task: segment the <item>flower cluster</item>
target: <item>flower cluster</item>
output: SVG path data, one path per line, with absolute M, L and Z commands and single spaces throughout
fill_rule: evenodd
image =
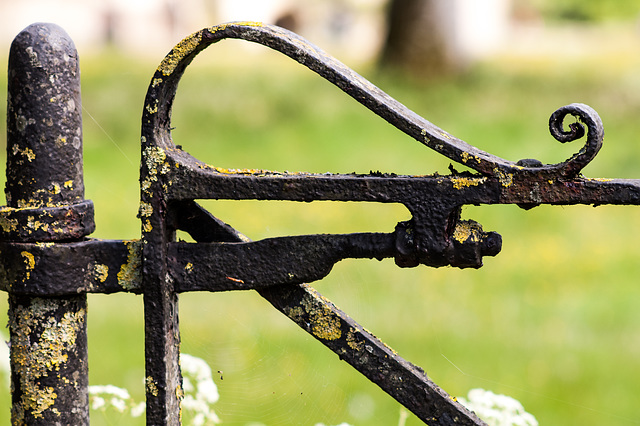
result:
M 211 406 L 219 399 L 218 389 L 213 381 L 210 367 L 204 360 L 187 354 L 180 354 L 181 369 L 183 374 L 183 385 L 184 397 L 181 403 L 183 414 L 191 419 L 189 424 L 196 426 L 213 425 L 221 422 Z M 111 385 L 103 386 L 89 386 L 90 409 L 104 411 L 112 409 L 135 418 L 141 416 L 145 410 L 145 402 L 138 403 L 133 400 L 127 390 Z
M 504 395 L 494 394 L 493 392 L 482 389 L 471 389 L 468 394 L 468 398 L 456 398 L 460 403 L 477 414 L 482 419 L 491 426 L 538 426 L 538 423 L 534 416 L 525 411 L 521 403 L 515 399 Z
M 181 369 L 183 376 L 183 383 L 184 397 L 181 404 L 184 414 L 188 413 L 192 415 L 191 425 L 198 426 L 220 423 L 220 420 L 211 407 L 219 398 L 218 390 L 212 378 L 212 371 L 208 364 L 202 359 L 186 354 L 180 354 Z
M 145 412 L 145 402 L 136 403 L 131 397 L 127 390 L 111 385 L 99 385 L 95 386 L 89 386 L 90 409 L 105 411 L 110 408 L 114 409 L 119 412 L 128 414 L 132 417 L 139 417 Z

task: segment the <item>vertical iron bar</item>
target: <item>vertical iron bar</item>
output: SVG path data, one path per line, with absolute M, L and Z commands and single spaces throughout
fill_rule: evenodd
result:
M 167 261 L 167 253 L 168 243 L 175 240 L 175 231 L 168 222 L 166 216 L 167 212 L 166 191 L 168 184 L 166 177 L 167 172 L 166 155 L 164 151 L 150 145 L 145 136 L 143 136 L 141 170 L 141 203 L 139 215 L 142 220 L 142 275 L 145 325 L 145 375 L 147 411 L 146 415 L 147 425 L 180 425 L 180 403 L 183 397 L 182 380 L 179 363 L 180 347 L 180 339 L 178 309 L 178 297 L 173 280 L 168 272 Z M 153 131 L 143 119 L 143 135 Z
M 7 179 L 5 191 L 9 207 L 19 209 L 36 209 L 53 208 L 75 204 L 84 199 L 82 155 L 82 127 L 79 66 L 77 52 L 71 39 L 60 27 L 50 24 L 33 24 L 21 32 L 12 43 L 9 57 L 7 123 Z M 65 424 L 82 425 L 89 424 L 87 338 L 86 317 L 87 307 L 86 294 L 68 297 L 49 297 L 9 296 L 9 309 L 11 344 L 12 404 L 11 414 L 12 423 L 34 425 Z M 22 254 L 27 271 L 35 265 L 37 257 L 25 250 Z M 52 241 L 70 241 L 70 235 L 62 230 L 51 238 Z M 37 218 L 30 218 L 31 224 L 17 224 L 32 229 Z M 37 242 L 25 234 L 20 242 Z

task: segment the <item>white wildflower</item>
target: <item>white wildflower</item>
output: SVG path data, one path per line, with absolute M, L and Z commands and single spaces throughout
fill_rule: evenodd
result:
M 120 388 L 113 385 L 96 385 L 92 386 L 89 386 L 89 394 L 105 394 L 114 396 L 124 400 L 130 399 L 130 394 L 126 389 Z
M 513 398 L 505 395 L 498 395 L 483 389 L 471 389 L 468 394 L 468 399 L 462 398 L 457 398 L 460 403 L 475 413 L 487 423 L 491 426 L 538 426 L 538 423 L 534 416 L 526 412 L 521 403 Z
M 115 397 L 111 398 L 110 403 L 115 409 L 121 413 L 123 413 L 127 407 L 127 404 L 125 400 L 118 398 Z
M 112 408 L 121 413 L 125 413 L 128 409 L 131 415 L 135 417 L 139 416 L 139 404 L 136 404 L 126 389 L 120 388 L 113 385 L 98 385 L 96 386 L 89 386 L 88 390 L 89 392 L 90 408 L 94 410 L 100 410 L 104 411 L 109 408 Z M 136 410 L 137 416 L 133 414 L 134 407 Z
M 135 418 L 141 416 L 145 411 L 146 407 L 146 403 L 145 402 L 141 402 L 131 407 L 131 416 Z
M 105 406 L 106 402 L 103 397 L 96 396 L 90 397 L 91 399 L 91 403 L 90 408 L 94 410 L 97 410 L 102 408 Z
M 218 389 L 213 380 L 211 368 L 204 360 L 187 354 L 180 354 L 181 369 L 183 376 L 183 385 L 184 397 L 181 404 L 184 414 L 189 413 L 192 417 L 191 423 L 197 426 L 215 424 L 220 423 L 220 420 L 211 407 L 211 405 L 218 401 L 219 397 Z
M 10 383 L 10 356 L 9 343 L 4 334 L 0 333 L 0 374 L 4 376 L 5 384 L 7 388 Z

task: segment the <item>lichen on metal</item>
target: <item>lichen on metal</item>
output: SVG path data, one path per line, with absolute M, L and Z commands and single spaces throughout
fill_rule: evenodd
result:
M 459 243 L 472 242 L 480 242 L 483 231 L 481 225 L 475 221 L 469 220 L 460 220 L 456 225 L 452 236 L 454 240 L 458 241 Z
M 500 183 L 504 188 L 508 188 L 512 186 L 513 182 L 513 174 L 506 172 L 503 171 L 495 167 L 494 172 Z
M 364 343 L 356 337 L 358 331 L 353 328 L 350 328 L 347 334 L 346 340 L 347 344 L 351 349 L 355 351 L 359 351 L 363 349 Z
M 467 177 L 455 176 L 450 178 L 453 185 L 454 189 L 458 189 L 467 188 L 473 186 L 477 186 L 482 184 L 486 182 L 487 177 Z
M 302 300 L 301 304 L 308 317 L 310 332 L 318 338 L 326 340 L 336 340 L 341 338 L 342 334 L 340 319 L 334 316 L 332 312 L 327 305 L 329 301 L 318 293 L 313 289 L 309 287 L 309 291 Z
M 0 213 L 0 227 L 2 228 L 3 232 L 8 233 L 13 232 L 17 230 L 19 225 L 17 218 L 11 218 L 1 213 L 7 212 L 8 207 L 3 207 Z
M 118 285 L 128 291 L 134 291 L 139 290 L 141 283 L 141 261 L 142 242 L 139 240 L 133 240 L 131 241 L 125 242 L 128 252 L 127 261 L 121 266 L 120 270 L 117 274 Z
M 146 147 L 143 152 L 143 160 L 146 164 L 148 171 L 147 175 L 144 178 L 141 183 L 142 190 L 148 190 L 153 182 L 157 182 L 160 175 L 164 175 L 168 173 L 170 168 L 169 164 L 166 162 L 167 156 L 166 151 L 159 147 Z
M 149 217 L 151 216 L 153 212 L 153 208 L 151 204 L 143 202 L 140 202 L 139 211 L 138 210 L 139 217 L 144 218 Z
M 93 267 L 94 275 L 99 282 L 103 283 L 107 280 L 109 272 L 109 268 L 107 265 L 101 264 L 94 264 Z
M 60 320 L 55 320 L 55 314 L 59 309 L 58 304 L 43 298 L 34 298 L 28 306 L 19 305 L 15 307 L 9 321 L 12 334 L 12 348 L 11 353 L 12 363 L 18 368 L 20 381 L 21 399 L 21 404 L 14 404 L 12 411 L 12 420 L 18 424 L 23 421 L 28 421 L 25 417 L 25 410 L 36 419 L 42 418 L 44 412 L 55 404 L 57 396 L 55 388 L 41 384 L 43 377 L 56 376 L 67 361 L 70 353 L 75 352 L 77 335 L 83 330 L 86 314 L 84 310 L 73 312 L 66 312 Z M 65 376 L 64 379 L 71 383 L 75 382 L 74 378 Z M 39 334 L 33 335 L 39 330 Z
M 155 396 L 159 395 L 158 394 L 158 388 L 156 384 L 156 381 L 151 376 L 147 376 L 145 379 L 145 387 L 147 392 Z
M 172 74 L 179 63 L 181 61 L 197 47 L 202 38 L 202 30 L 192 34 L 179 42 L 165 58 L 159 66 L 157 70 L 165 76 L 168 76 Z
M 25 271 L 23 281 L 23 282 L 30 279 L 31 273 L 35 267 L 35 259 L 34 255 L 26 251 L 22 251 L 21 256 L 23 257 L 25 266 Z

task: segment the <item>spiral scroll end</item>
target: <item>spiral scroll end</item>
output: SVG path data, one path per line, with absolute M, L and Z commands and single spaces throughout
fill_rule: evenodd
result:
M 557 109 L 551 116 L 549 122 L 549 129 L 554 138 L 562 143 L 570 142 L 584 137 L 586 132 L 583 122 L 589 127 L 603 127 L 599 116 L 592 108 L 584 104 L 571 104 Z M 564 129 L 564 122 L 568 115 L 574 116 L 578 121 L 568 124 L 569 131 Z
M 598 114 L 594 109 L 587 105 L 579 103 L 574 103 L 557 109 L 552 115 L 549 120 L 549 129 L 554 138 L 562 143 L 578 140 L 586 135 L 587 139 L 583 148 L 564 163 L 562 165 L 566 175 L 576 174 L 592 160 L 601 148 L 604 135 L 604 131 L 602 122 Z M 564 122 L 568 115 L 571 115 L 578 120 L 567 125 L 568 129 L 565 131 Z

